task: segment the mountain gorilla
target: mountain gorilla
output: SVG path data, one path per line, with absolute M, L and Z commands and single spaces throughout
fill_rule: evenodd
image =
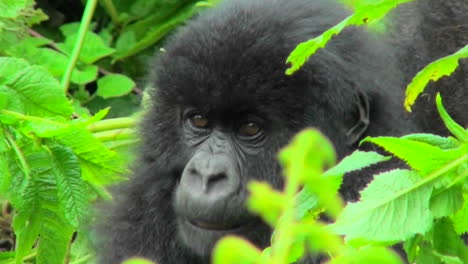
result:
M 315 54 L 303 68 L 291 76 L 285 76 L 287 55 L 300 43 L 320 34 L 350 14 L 343 6 L 328 0 L 230 0 L 192 20 L 169 40 L 152 67 L 153 85 L 152 104 L 142 124 L 142 144 L 139 162 L 134 168 L 134 177 L 120 189 L 110 215 L 101 230 L 104 239 L 101 263 L 115 264 L 130 256 L 142 256 L 162 264 L 209 263 L 212 247 L 222 237 L 229 234 L 242 236 L 262 248 L 269 244 L 271 228 L 245 209 L 246 184 L 251 180 L 266 181 L 278 189 L 282 187 L 281 171 L 276 159 L 277 152 L 299 131 L 307 127 L 317 127 L 332 140 L 340 158 L 356 149 L 356 143 L 365 136 L 389 135 L 398 136 L 411 132 L 440 130 L 443 126 L 434 110 L 433 95 L 423 97 L 417 105 L 428 105 L 418 110 L 416 115 L 405 113 L 402 106 L 405 86 L 414 74 L 430 61 L 455 51 L 468 42 L 468 3 L 464 0 L 422 0 L 402 6 L 392 13 L 387 33 L 366 32 L 366 28 L 348 28 Z M 455 89 L 468 85 L 468 68 L 465 62 L 452 77 L 436 84 L 447 104 L 466 110 L 466 89 Z M 345 201 L 356 200 L 360 189 L 371 180 L 371 171 L 346 176 L 341 191 Z M 468 124 L 466 112 L 448 109 L 464 125 Z

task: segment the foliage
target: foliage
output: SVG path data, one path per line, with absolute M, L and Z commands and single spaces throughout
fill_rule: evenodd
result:
M 0 0 L 0 204 L 13 210 L 5 211 L 0 216 L 1 227 L 0 240 L 7 241 L 15 248 L 4 253 L 5 248 L 0 248 L 0 263 L 94 263 L 90 243 L 91 235 L 87 226 L 92 217 L 90 205 L 99 199 L 111 199 L 106 186 L 124 180 L 123 175 L 127 173 L 126 164 L 131 158 L 131 151 L 136 142 L 134 127 L 138 116 L 132 114 L 140 110 L 140 100 L 143 92 L 135 80 L 143 76 L 146 66 L 145 59 L 160 42 L 169 32 L 200 9 L 214 5 L 216 1 L 196 1 L 190 0 L 168 1 L 163 0 L 141 1 L 107 0 L 102 2 L 103 6 L 97 6 L 97 0 L 88 0 L 84 7 L 76 0 L 77 9 L 73 10 L 55 1 L 37 1 L 38 5 L 32 0 L 17 1 Z M 58 23 L 54 20 L 61 15 L 70 18 L 83 12 L 82 22 Z M 3 227 L 5 223 L 13 232 L 4 232 Z M 39 6 L 51 14 L 49 22 L 47 14 Z
M 329 263 L 403 263 L 395 254 L 383 246 L 404 242 L 405 250 L 411 263 L 468 263 L 468 249 L 459 236 L 467 231 L 466 209 L 468 202 L 468 143 L 466 139 L 468 131 L 457 124 L 448 116 L 438 95 L 437 106 L 446 125 L 454 136 L 445 138 L 429 134 L 412 134 L 401 138 L 383 137 L 367 138 L 362 141 L 378 145 L 394 156 L 406 162 L 411 169 L 395 169 L 376 175 L 373 180 L 361 193 L 360 201 L 347 204 L 343 209 L 338 196 L 338 188 L 345 173 L 363 168 L 389 159 L 376 153 L 357 151 L 344 159 L 337 165 L 323 172 L 323 168 L 334 161 L 334 154 L 330 143 L 315 130 L 306 130 L 297 135 L 290 145 L 280 152 L 279 159 L 284 168 L 286 183 L 283 192 L 273 190 L 267 183 L 254 182 L 250 184 L 251 195 L 248 202 L 250 209 L 258 214 L 275 229 L 270 247 L 262 251 L 240 238 L 228 237 L 218 243 L 214 256 L 214 263 L 293 263 L 306 254 L 324 254 L 330 258 Z M 318 217 L 323 211 L 335 222 L 325 224 Z M 345 241 L 341 240 L 338 235 L 344 235 Z
M 347 27 L 364 25 L 374 23 L 381 19 L 390 11 L 395 8 L 400 4 L 412 1 L 414 0 L 379 0 L 375 1 L 359 0 L 357 1 L 347 0 L 344 2 L 352 3 L 355 9 L 354 13 L 320 35 L 314 38 L 300 44 L 293 50 L 287 59 L 286 62 L 291 64 L 291 67 L 286 70 L 286 74 L 291 75 L 304 65 L 310 56 L 311 56 L 319 49 L 325 47 L 326 43 L 331 40 L 332 37 L 338 34 Z
M 367 138 L 362 141 L 376 144 L 394 156 L 406 162 L 410 169 L 395 169 L 376 175 L 373 180 L 361 193 L 360 201 L 348 204 L 342 209 L 338 197 L 338 189 L 345 173 L 387 160 L 387 158 L 373 152 L 364 153 L 358 150 L 342 160 L 339 164 L 325 172 L 322 171 L 325 160 L 331 161 L 329 147 L 315 145 L 327 141 L 314 130 L 303 131 L 280 154 L 279 158 L 285 170 L 286 186 L 282 192 L 275 191 L 266 183 L 251 183 L 250 208 L 274 228 L 271 247 L 262 251 L 240 238 L 226 237 L 217 244 L 213 258 L 215 263 L 292 263 L 308 255 L 326 255 L 329 259 L 328 263 L 403 263 L 386 246 L 402 242 L 410 263 L 468 263 L 468 248 L 459 236 L 468 232 L 467 211 L 468 199 L 468 131 L 453 120 L 443 108 L 441 96 L 437 95 L 436 101 L 440 116 L 453 136 L 443 137 L 430 134 L 411 134 L 401 138 L 385 137 Z M 377 21 L 397 5 L 408 1 L 383 0 L 379 1 L 347 0 L 345 3 L 354 5 L 355 13 L 317 37 L 298 45 L 286 61 L 292 64 L 285 74 L 293 74 L 320 48 L 324 47 L 329 40 L 348 26 L 368 24 Z M 430 64 L 417 75 L 408 87 L 405 105 L 408 110 L 429 81 L 451 74 L 458 65 L 458 60 L 467 57 L 466 46 L 456 53 Z M 332 223 L 322 223 L 319 217 L 324 211 Z M 338 235 L 344 235 L 345 241 L 340 240 Z
M 444 76 L 448 76 L 454 72 L 458 66 L 458 61 L 464 58 L 468 58 L 468 45 L 467 45 L 458 51 L 453 54 L 447 56 L 439 59 L 433 62 L 428 65 L 415 76 L 412 81 L 408 86 L 406 92 L 406 99 L 404 105 L 407 111 L 411 111 L 411 107 L 414 103 L 418 95 L 423 92 L 425 87 L 429 81 L 436 81 Z

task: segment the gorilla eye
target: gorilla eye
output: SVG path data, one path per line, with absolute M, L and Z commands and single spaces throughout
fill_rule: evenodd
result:
M 254 122 L 248 122 L 242 125 L 241 126 L 239 130 L 239 134 L 246 137 L 251 137 L 257 135 L 261 130 L 260 126 Z
M 194 114 L 194 115 L 190 117 L 190 121 L 193 126 L 197 128 L 205 128 L 208 126 L 209 122 L 208 123 L 208 118 L 201 114 Z

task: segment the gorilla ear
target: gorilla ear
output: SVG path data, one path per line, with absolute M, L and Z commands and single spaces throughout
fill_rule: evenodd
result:
M 367 130 L 369 126 L 370 121 L 369 117 L 370 107 L 368 96 L 359 90 L 358 95 L 358 103 L 357 105 L 359 117 L 354 126 L 347 131 L 346 135 L 348 139 L 347 144 L 351 146 L 356 144 Z

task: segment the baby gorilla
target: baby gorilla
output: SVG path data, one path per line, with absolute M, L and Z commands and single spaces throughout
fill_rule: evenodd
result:
M 260 247 L 268 246 L 272 230 L 256 216 L 246 211 L 247 183 L 252 180 L 265 181 L 277 188 L 282 188 L 283 181 L 276 157 L 278 150 L 288 142 L 294 134 L 306 127 L 317 127 L 332 140 L 340 158 L 356 149 L 356 142 L 366 135 L 398 135 L 419 130 L 431 130 L 430 126 L 422 127 L 409 118 L 401 105 L 405 83 L 418 69 L 436 55 L 426 50 L 418 37 L 419 24 L 427 22 L 417 6 L 405 7 L 404 25 L 414 26 L 406 30 L 408 36 L 400 34 L 401 44 L 379 39 L 360 28 L 349 28 L 330 42 L 325 48 L 318 51 L 304 67 L 292 76 L 285 76 L 287 55 L 300 43 L 320 34 L 350 14 L 342 6 L 327 0 L 231 0 L 195 18 L 168 40 L 164 51 L 159 54 L 152 68 L 155 88 L 152 94 L 152 104 L 142 124 L 142 145 L 138 163 L 134 167 L 134 175 L 128 183 L 120 188 L 110 214 L 100 231 L 104 238 L 101 263 L 115 264 L 130 256 L 142 256 L 162 264 L 205 264 L 210 262 L 210 254 L 216 242 L 225 235 L 237 235 L 245 238 Z M 371 178 L 371 172 L 347 176 L 340 192 L 346 200 L 358 199 L 358 192 Z M 460 1 L 421 1 L 423 5 L 440 2 L 438 10 L 450 9 L 457 2 L 460 16 L 468 13 Z M 411 51 L 403 45 L 406 37 L 417 40 L 418 46 Z M 409 63 L 410 56 L 428 58 L 417 65 Z M 462 42 L 451 45 L 454 51 Z M 312 258 L 308 263 L 316 263 Z

